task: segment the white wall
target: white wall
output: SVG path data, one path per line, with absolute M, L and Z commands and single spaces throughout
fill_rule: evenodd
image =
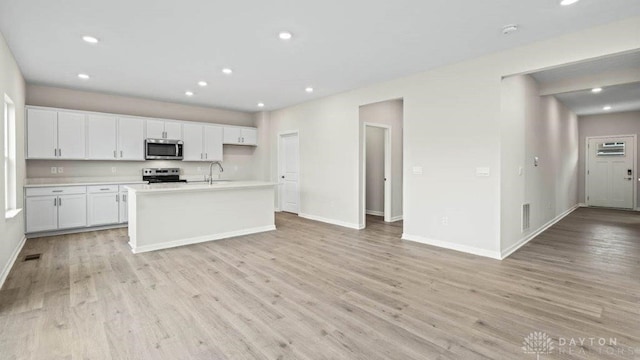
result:
M 381 216 L 380 213 L 384 214 L 384 177 L 385 133 L 385 129 L 377 127 L 368 126 L 365 130 L 366 134 L 366 212 L 375 215 Z
M 300 130 L 301 188 L 301 213 L 338 224 L 359 227 L 361 196 L 358 189 L 364 175 L 359 169 L 360 149 L 363 140 L 359 127 L 359 109 L 361 105 L 397 98 L 404 98 L 404 237 L 437 245 L 497 258 L 501 257 L 501 197 L 512 198 L 510 191 L 501 193 L 500 174 L 502 127 L 501 116 L 501 80 L 502 76 L 523 73 L 586 59 L 640 48 L 640 17 L 630 19 L 547 40 L 399 79 L 312 101 L 271 113 L 271 135 L 273 140 L 279 131 Z M 476 167 L 490 167 L 491 177 L 476 177 Z M 423 166 L 423 175 L 412 174 L 413 166 Z M 442 217 L 448 217 L 448 224 L 443 224 Z M 272 157 L 272 169 L 278 168 Z
M 595 136 L 620 135 L 635 134 L 640 138 L 640 110 L 633 112 L 627 112 L 585 116 L 578 117 L 579 133 L 579 166 L 578 170 L 579 182 L 579 201 L 586 204 L 585 187 L 585 161 L 586 137 Z M 638 162 L 636 169 L 640 172 L 640 146 L 636 158 Z M 637 188 L 638 204 L 640 204 L 640 182 L 637 182 Z M 637 173 L 633 178 L 640 178 Z
M 259 147 L 224 145 L 223 165 L 225 170 L 220 178 L 227 179 L 266 179 L 270 175 L 264 171 L 268 166 L 268 123 L 257 114 L 196 106 L 185 105 L 130 97 L 44 86 L 27 85 L 26 100 L 28 105 L 46 106 L 79 110 L 92 111 L 181 120 L 245 126 L 258 126 Z M 199 177 L 208 174 L 208 164 L 199 162 L 154 161 L 138 162 L 90 161 L 55 161 L 27 160 L 27 178 L 56 178 L 63 182 L 65 178 L 141 178 L 141 168 L 150 167 L 181 167 L 184 176 Z M 51 174 L 50 169 L 53 166 L 64 168 L 64 174 Z M 116 172 L 111 171 L 115 166 Z
M 25 174 L 24 147 L 24 127 L 25 83 L 19 68 L 3 36 L 0 33 L 0 96 L 3 100 L 6 93 L 14 102 L 16 114 L 16 131 L 17 185 L 17 208 L 23 208 L 23 190 Z M 18 249 L 24 236 L 24 222 L 22 214 L 10 219 L 0 216 L 0 285 L 8 273 L 12 258 Z M 0 166 L 0 189 L 4 189 L 4 166 Z M 4 148 L 4 127 L 0 125 L 0 148 Z M 4 190 L 0 190 L 0 203 L 5 205 Z M 2 120 L 2 115 L 0 115 L 0 123 Z
M 403 195 L 403 99 L 395 99 L 361 106 L 359 112 L 359 116 L 361 131 L 364 131 L 363 123 L 369 123 L 382 124 L 391 127 L 391 193 L 391 219 L 401 219 L 403 214 L 403 205 L 402 201 Z M 364 218 L 361 218 L 360 224 L 364 224 Z

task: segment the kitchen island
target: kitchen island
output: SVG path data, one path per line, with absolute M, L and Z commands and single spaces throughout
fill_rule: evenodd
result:
M 129 233 L 129 243 L 133 252 L 138 253 L 186 245 L 244 235 L 275 230 L 274 205 L 274 183 L 258 181 L 228 181 L 230 182 L 200 183 L 171 183 L 128 186 Z

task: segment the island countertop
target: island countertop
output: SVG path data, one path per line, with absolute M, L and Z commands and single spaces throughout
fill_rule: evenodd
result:
M 180 183 L 159 183 L 151 184 L 129 185 L 125 187 L 131 191 L 138 194 L 155 193 L 178 192 L 207 191 L 218 191 L 236 189 L 249 188 L 272 187 L 278 183 L 262 181 L 214 181 L 213 185 L 206 182 Z

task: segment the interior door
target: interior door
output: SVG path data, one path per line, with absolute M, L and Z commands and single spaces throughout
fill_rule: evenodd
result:
M 634 137 L 592 138 L 588 140 L 587 193 L 587 205 L 591 206 L 632 209 L 634 205 L 635 163 L 635 148 Z
M 279 161 L 280 165 L 280 187 L 281 209 L 286 212 L 299 213 L 299 138 L 297 133 L 290 134 L 281 135 L 280 140 L 280 157 Z

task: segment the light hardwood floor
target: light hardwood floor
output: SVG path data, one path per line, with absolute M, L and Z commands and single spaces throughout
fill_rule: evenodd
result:
M 39 261 L 17 262 L 0 294 L 0 359 L 466 359 L 536 359 L 536 354 L 523 354 L 523 338 L 536 330 L 544 332 L 555 340 L 553 354 L 541 354 L 540 359 L 608 358 L 613 359 L 640 358 L 640 215 L 630 212 L 581 208 L 502 262 L 400 240 L 401 225 L 386 224 L 370 216 L 367 230 L 357 231 L 306 220 L 286 213 L 276 215 L 278 231 L 136 255 L 130 253 L 124 229 L 28 240 L 21 254 L 43 253 Z M 559 347 L 560 338 L 617 338 L 617 345 L 600 347 L 598 343 Z

